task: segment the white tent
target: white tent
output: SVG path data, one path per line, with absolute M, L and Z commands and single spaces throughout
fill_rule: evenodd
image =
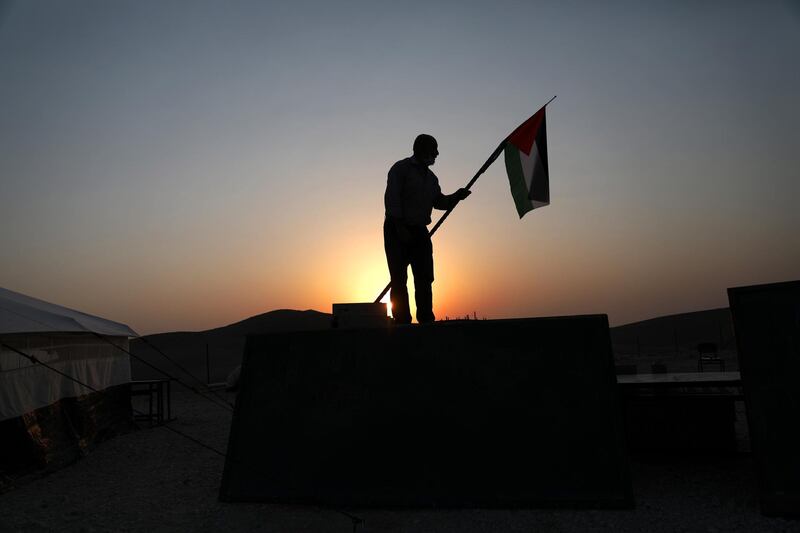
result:
M 5 289 L 0 288 L 0 342 L 28 354 L 99 391 L 115 386 L 129 383 L 131 378 L 128 338 L 138 335 L 128 326 L 40 300 Z M 18 417 L 61 400 L 91 394 L 91 390 L 43 366 L 33 362 L 5 346 L 0 346 L 0 421 Z

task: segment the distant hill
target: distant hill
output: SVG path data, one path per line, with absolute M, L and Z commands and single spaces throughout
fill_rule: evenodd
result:
M 703 342 L 712 342 L 717 344 L 720 356 L 726 360 L 726 370 L 738 370 L 735 341 L 729 308 L 713 309 L 665 316 L 619 326 L 610 329 L 615 356 L 618 364 L 638 364 L 640 373 L 650 372 L 649 365 L 655 363 L 667 364 L 669 371 L 692 371 L 696 369 L 697 359 L 697 344 Z
M 331 315 L 313 310 L 300 311 L 283 309 L 267 312 L 223 327 L 197 332 L 175 332 L 150 335 L 145 337 L 146 342 L 137 338 L 130 343 L 132 353 L 157 367 L 188 382 L 192 381 L 181 370 L 148 345 L 150 343 L 204 382 L 209 378 L 206 363 L 206 353 L 208 352 L 211 382 L 223 381 L 231 370 L 240 364 L 245 342 L 246 335 L 282 331 L 314 330 L 330 328 Z M 132 359 L 132 371 L 133 379 L 150 379 L 164 376 L 136 359 Z
M 201 332 L 207 335 L 216 335 L 231 336 L 264 333 L 276 331 L 294 331 L 303 330 L 326 329 L 330 327 L 332 315 L 313 310 L 298 311 L 296 310 L 282 309 L 272 311 L 251 317 L 229 325 Z
M 720 354 L 726 361 L 726 370 L 738 370 L 730 312 L 728 307 L 659 317 L 615 327 L 610 330 L 617 364 L 636 364 L 640 373 L 649 372 L 651 363 L 667 364 L 670 371 L 691 371 L 696 368 L 697 358 L 696 345 L 701 342 L 714 342 L 719 346 Z M 145 336 L 146 340 L 204 382 L 210 377 L 211 382 L 223 381 L 230 371 L 241 362 L 246 335 L 280 331 L 303 331 L 330 328 L 331 315 L 313 310 L 300 311 L 283 309 L 267 312 L 226 326 L 199 332 L 174 332 Z M 131 342 L 131 353 L 190 383 L 186 374 L 139 338 Z M 164 376 L 136 359 L 132 361 L 133 379 L 147 379 Z M 210 365 L 207 373 L 206 356 L 207 350 Z

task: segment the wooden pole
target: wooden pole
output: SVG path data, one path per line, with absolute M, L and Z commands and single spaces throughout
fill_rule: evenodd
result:
M 469 190 L 477 180 L 497 158 L 504 149 L 508 138 L 507 136 L 497 147 L 464 188 Z M 453 206 L 444 213 L 429 232 L 429 236 L 432 236 L 438 229 L 456 206 Z M 373 302 L 378 304 L 381 300 L 391 288 L 391 280 Z M 513 135 L 518 129 L 535 115 L 535 113 L 516 128 L 509 136 Z M 545 107 L 555 99 L 557 95 L 551 98 L 541 109 Z

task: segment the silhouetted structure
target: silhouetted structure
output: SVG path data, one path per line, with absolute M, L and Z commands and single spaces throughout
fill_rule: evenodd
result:
M 572 317 L 441 322 L 412 328 L 384 328 L 276 334 L 248 337 L 239 396 L 233 421 L 221 493 L 225 501 L 290 502 L 356 506 L 631 506 L 633 502 L 606 315 Z
M 444 210 L 452 209 L 459 201 L 469 196 L 470 191 L 462 188 L 450 195 L 443 195 L 436 176 L 430 169 L 439 153 L 437 141 L 431 135 L 421 134 L 414 140 L 413 156 L 397 162 L 389 170 L 385 195 L 384 245 L 391 279 L 391 291 L 392 313 L 396 324 L 407 324 L 411 322 L 407 284 L 407 271 L 410 264 L 414 277 L 416 309 L 418 323 L 434 322 L 435 318 L 432 307 L 432 284 L 434 280 L 432 245 L 427 226 L 431 221 L 432 208 Z
M 716 366 L 720 371 L 725 372 L 725 361 L 719 357 L 716 344 L 712 342 L 703 342 L 697 344 L 698 356 L 698 372 L 704 372 L 707 366 Z
M 662 363 L 655 363 L 651 364 L 651 372 L 654 374 L 665 374 L 669 371 L 668 370 L 666 365 Z
M 800 516 L 800 389 L 797 384 L 800 373 L 800 281 L 727 289 L 733 318 L 752 446 L 758 471 L 762 513 L 769 515 Z
M 332 306 L 332 315 L 331 326 L 335 328 L 354 328 L 377 327 L 385 327 L 390 325 L 386 304 L 382 303 L 334 303 Z
M 737 448 L 735 425 L 735 403 L 742 399 L 740 376 L 738 372 L 725 372 L 657 373 L 650 374 L 617 376 L 618 387 L 625 407 L 626 425 L 629 450 L 636 452 L 676 452 L 733 453 Z

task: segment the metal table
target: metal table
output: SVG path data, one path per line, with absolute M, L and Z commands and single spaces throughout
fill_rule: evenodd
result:
M 171 413 L 171 379 L 152 379 L 150 380 L 133 380 L 130 382 L 131 386 L 131 396 L 148 396 L 148 412 L 144 413 L 134 412 L 134 420 L 140 420 L 147 421 L 151 424 L 162 424 L 167 421 L 172 420 Z

